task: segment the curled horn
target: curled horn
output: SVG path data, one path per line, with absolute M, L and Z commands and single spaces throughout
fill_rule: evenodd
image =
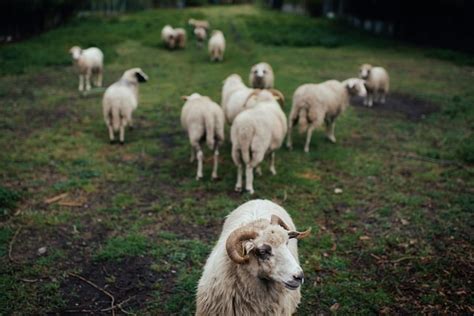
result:
M 246 99 L 244 103 L 243 107 L 246 107 L 249 100 L 254 96 L 258 95 L 261 91 L 261 89 L 254 89 L 251 93 Z
M 282 106 L 280 107 L 284 107 L 285 98 L 282 92 L 276 89 L 268 89 L 274 96 L 278 97 L 278 103 Z
M 227 239 L 226 244 L 226 249 L 227 253 L 231 260 L 236 263 L 241 264 L 245 263 L 249 261 L 249 256 L 243 253 L 242 242 L 247 240 L 254 239 L 258 236 L 258 233 L 254 230 L 244 227 L 242 227 L 235 230 L 231 233 Z
M 310 235 L 311 230 L 311 226 L 305 231 L 301 232 L 295 231 L 291 231 L 287 224 L 278 216 L 276 215 L 272 215 L 271 218 L 271 224 L 277 224 L 289 231 L 288 234 L 289 238 L 291 238 L 302 239 Z

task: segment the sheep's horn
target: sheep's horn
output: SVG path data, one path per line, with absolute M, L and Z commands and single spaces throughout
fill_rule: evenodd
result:
M 311 231 L 311 227 L 309 227 L 306 231 L 302 232 L 294 231 L 290 231 L 290 229 L 286 223 L 278 216 L 276 215 L 272 215 L 271 218 L 271 224 L 277 224 L 289 231 L 288 234 L 289 238 L 303 239 L 309 235 Z
M 258 236 L 258 233 L 254 230 L 244 227 L 242 227 L 235 230 L 231 233 L 227 239 L 226 244 L 226 250 L 228 255 L 232 261 L 239 264 L 243 264 L 249 261 L 249 256 L 243 253 L 242 242 L 247 240 L 254 239 Z
M 285 98 L 282 92 L 276 89 L 268 89 L 274 96 L 278 97 L 278 103 L 282 106 L 280 107 L 284 107 Z
M 243 107 L 246 107 L 249 100 L 254 96 L 258 95 L 261 91 L 261 89 L 254 89 L 249 95 L 246 99 L 243 105 Z

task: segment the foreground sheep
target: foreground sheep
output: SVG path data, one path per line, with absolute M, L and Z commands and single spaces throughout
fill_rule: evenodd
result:
M 82 49 L 78 46 L 74 46 L 69 51 L 72 56 L 74 65 L 79 73 L 79 84 L 78 91 L 84 91 L 84 83 L 86 92 L 91 89 L 91 85 L 90 81 L 92 75 L 95 75 L 95 80 L 94 84 L 98 87 L 102 87 L 103 73 L 103 62 L 104 56 L 102 52 L 99 48 L 93 47 L 85 49 Z
M 231 128 L 232 156 L 234 162 L 237 167 L 237 181 L 235 187 L 236 191 L 242 191 L 242 174 L 243 164 L 245 164 L 246 174 L 246 181 L 245 188 L 252 194 L 254 193 L 253 182 L 253 169 L 258 167 L 268 152 L 271 156 L 270 172 L 274 175 L 276 174 L 275 165 L 275 152 L 282 144 L 287 131 L 287 122 L 286 117 L 275 97 L 268 90 L 254 91 L 257 98 L 255 106 L 240 113 L 235 119 Z
M 191 163 L 197 155 L 198 166 L 196 179 L 198 180 L 203 177 L 203 154 L 200 142 L 206 140 L 207 146 L 214 151 L 214 164 L 212 174 L 212 179 L 217 179 L 218 159 L 219 153 L 218 149 L 224 140 L 224 115 L 219 105 L 212 101 L 209 97 L 196 93 L 182 98 L 186 101 L 182 109 L 181 116 L 181 123 L 183 127 L 188 133 L 191 146 Z
M 262 62 L 257 64 L 252 67 L 249 76 L 249 81 L 250 85 L 254 88 L 264 89 L 268 89 L 273 88 L 274 84 L 274 75 L 272 67 L 268 63 Z
M 255 105 L 255 97 L 252 96 L 255 90 L 246 86 L 243 82 L 241 77 L 235 73 L 225 78 L 222 90 L 222 99 L 221 104 L 223 108 L 226 119 L 229 124 L 232 124 L 236 116 L 245 109 L 249 109 Z M 280 91 L 273 89 L 268 90 L 276 97 L 282 106 L 284 102 L 284 96 Z
M 304 232 L 297 232 L 294 223 L 289 215 L 282 207 L 268 200 L 253 200 L 243 204 L 228 215 L 223 227 L 222 232 L 216 245 L 206 262 L 203 273 L 198 285 L 196 303 L 196 315 L 292 315 L 296 310 L 301 298 L 300 287 L 304 280 L 303 271 L 299 264 L 297 241 L 309 235 L 310 229 Z
M 298 122 L 301 133 L 307 132 L 305 147 L 304 148 L 305 152 L 309 152 L 309 147 L 313 130 L 320 127 L 325 123 L 326 127 L 327 137 L 334 143 L 337 141 L 334 135 L 335 121 L 338 116 L 345 111 L 350 102 L 350 97 L 356 95 L 364 97 L 367 93 L 362 79 L 352 78 L 341 82 L 335 80 L 331 80 L 318 84 L 305 84 L 297 88 L 293 96 L 293 102 L 288 121 L 288 130 L 287 147 L 291 149 L 292 145 L 291 131 L 294 124 Z
M 389 76 L 386 70 L 382 67 L 374 67 L 369 64 L 363 64 L 360 69 L 359 77 L 365 80 L 365 84 L 367 91 L 367 95 L 364 101 L 364 105 L 371 107 L 374 101 L 376 102 L 385 103 L 386 96 L 389 91 Z
M 225 44 L 225 39 L 223 34 L 222 31 L 216 30 L 214 30 L 210 39 L 208 43 L 208 49 L 211 61 L 223 61 L 226 43 Z
M 120 80 L 108 87 L 103 98 L 103 111 L 104 119 L 109 131 L 110 142 L 114 143 L 114 132 L 120 131 L 119 139 L 121 144 L 124 145 L 124 131 L 126 126 L 128 125 L 132 127 L 132 112 L 137 108 L 138 102 L 138 84 L 148 80 L 148 76 L 139 68 L 133 68 L 124 72 L 124 73 Z
M 162 30 L 161 35 L 162 40 L 165 46 L 170 49 L 180 48 L 184 48 L 186 44 L 186 32 L 185 30 L 181 28 L 177 28 L 173 29 L 170 25 L 165 25 Z

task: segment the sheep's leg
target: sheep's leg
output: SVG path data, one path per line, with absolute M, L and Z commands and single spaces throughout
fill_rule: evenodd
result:
M 235 187 L 235 191 L 240 192 L 241 192 L 242 188 L 242 163 L 240 158 L 239 151 L 238 149 L 233 147 L 232 150 L 232 158 L 234 163 L 237 167 L 237 179 Z
M 197 156 L 198 166 L 196 180 L 203 178 L 203 162 L 204 156 L 202 151 L 199 145 L 197 151 Z
M 214 179 L 214 180 L 218 178 L 217 169 L 218 171 L 218 165 L 219 153 L 217 143 L 214 150 L 214 162 L 213 166 L 212 179 Z
M 125 128 L 127 124 L 127 120 L 124 118 L 121 119 L 120 130 L 120 137 L 119 135 L 120 144 L 122 145 L 124 144 L 124 140 Z
M 195 159 L 195 150 L 192 146 L 191 148 L 190 161 L 192 163 L 193 163 Z
M 79 76 L 79 84 L 78 89 L 79 91 L 83 91 L 84 89 L 84 77 L 81 73 Z
M 89 91 L 91 88 L 91 82 L 90 84 L 91 76 L 91 72 L 89 69 L 85 75 L 86 87 L 86 91 Z
M 368 91 L 367 98 L 367 105 L 368 107 L 372 107 L 373 105 L 374 93 L 372 92 L 369 93 Z
M 100 69 L 97 74 L 96 79 L 96 86 L 98 87 L 102 87 L 103 76 L 103 72 L 102 69 Z
M 247 163 L 249 164 L 246 164 L 246 189 L 250 194 L 254 194 L 253 183 L 253 168 L 251 165 L 251 163 Z
M 386 92 L 384 91 L 383 90 L 380 94 L 380 102 L 381 104 L 385 104 L 386 100 Z
M 115 139 L 114 136 L 114 132 L 113 127 L 111 123 L 112 122 L 107 122 L 108 132 L 109 130 L 109 137 L 111 145 L 113 143 Z
M 307 132 L 306 141 L 304 149 L 305 152 L 308 153 L 313 131 L 315 128 L 316 127 L 312 124 L 310 125 L 309 126 Z
M 262 176 L 263 173 L 262 172 L 261 166 L 257 166 L 256 168 L 256 172 L 258 176 Z
M 291 150 L 292 148 L 292 132 L 293 122 L 290 117 L 288 128 L 287 135 L 287 142 L 286 144 L 287 148 Z
M 327 122 L 326 129 L 327 136 L 329 140 L 333 143 L 336 143 L 336 139 L 334 134 L 335 124 L 335 119 L 332 119 Z
M 275 167 L 275 152 L 272 152 L 271 154 L 271 158 L 270 171 L 272 174 L 272 175 L 276 175 L 277 173 Z

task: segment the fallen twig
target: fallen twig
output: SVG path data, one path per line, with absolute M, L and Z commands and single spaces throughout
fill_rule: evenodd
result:
M 80 202 L 69 201 L 65 201 L 63 202 L 59 202 L 58 205 L 62 206 L 79 207 L 80 207 L 84 204 Z
M 135 313 L 129 312 L 123 309 L 122 306 L 124 304 L 131 300 L 134 296 L 132 296 L 128 298 L 120 303 L 115 305 L 115 306 L 100 310 L 103 312 L 112 310 L 112 308 L 119 308 L 123 313 L 131 315 L 135 315 Z
M 403 261 L 412 259 L 416 259 L 418 257 L 412 256 L 407 256 L 405 257 L 404 257 L 394 260 L 389 261 L 392 263 L 398 263 Z
M 14 263 L 19 263 L 13 258 L 12 253 L 13 249 L 13 245 L 17 236 L 19 233 L 22 227 L 20 226 L 15 232 L 9 244 L 9 253 L 8 251 L 9 260 Z
M 111 305 L 110 309 L 112 313 L 113 316 L 115 316 L 115 298 L 111 293 L 100 287 L 94 283 L 79 275 L 71 272 L 69 272 L 69 275 L 76 278 L 81 280 L 87 283 L 103 293 L 108 296 L 111 300 Z
M 43 203 L 50 204 L 54 203 L 62 199 L 68 195 L 67 191 L 66 193 L 63 193 L 59 195 L 49 198 L 43 201 L 45 202 Z

